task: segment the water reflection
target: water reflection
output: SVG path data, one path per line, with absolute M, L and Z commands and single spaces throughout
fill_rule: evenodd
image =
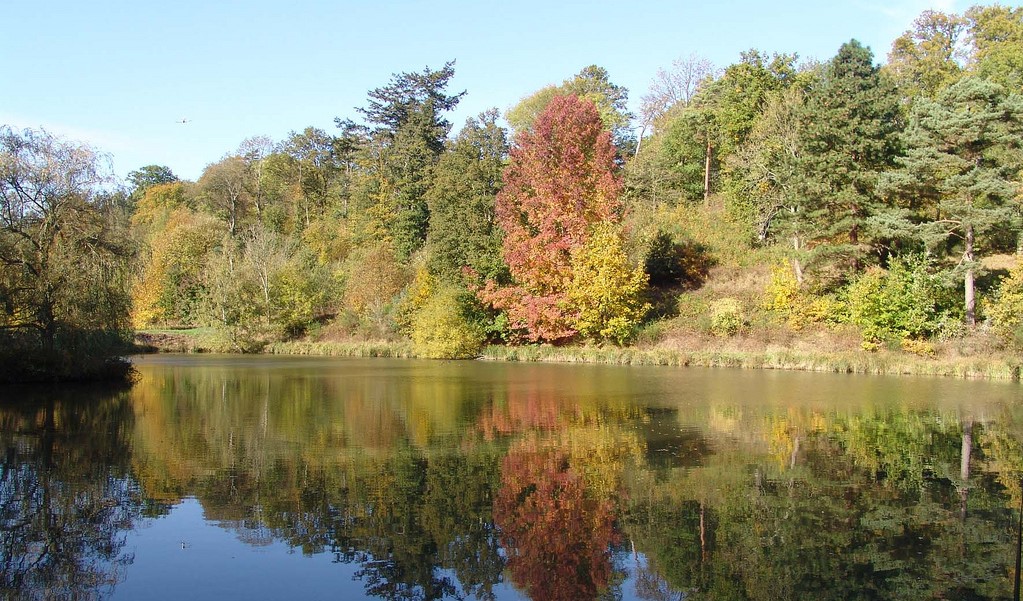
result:
M 134 557 L 124 546 L 125 536 L 146 507 L 127 463 L 132 417 L 130 399 L 126 394 L 111 394 L 88 389 L 72 388 L 35 394 L 30 391 L 11 390 L 0 408 L 0 527 L 0 597 L 14 599 L 94 599 L 110 592 L 123 578 Z
M 149 358 L 140 365 L 142 378 L 132 391 L 89 400 L 52 397 L 2 406 L 0 440 L 8 450 L 2 480 L 4 586 L 18 598 L 46 598 L 54 590 L 83 598 L 104 596 L 132 570 L 123 535 L 141 520 L 156 520 L 187 498 L 200 503 L 205 521 L 233 534 L 237 544 L 275 554 L 281 546 L 347 567 L 366 597 L 389 599 L 940 599 L 1005 599 L 1010 595 L 1022 455 L 1023 411 L 1017 409 L 1018 385 L 714 371 L 383 361 L 284 360 L 269 358 Z M 41 549 L 59 549 L 74 555 L 43 566 Z M 341 571 L 329 562 L 318 566 L 313 577 L 327 581 Z M 135 547 L 140 557 L 149 551 L 143 530 Z M 232 568 L 194 565 L 196 571 Z M 188 596 L 215 595 L 199 588 Z

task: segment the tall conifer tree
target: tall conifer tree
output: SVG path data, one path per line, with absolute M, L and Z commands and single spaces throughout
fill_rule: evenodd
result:
M 484 279 L 502 279 L 501 236 L 495 220 L 495 198 L 502 185 L 501 174 L 508 151 L 508 145 L 504 129 L 497 125 L 498 113 L 495 109 L 470 119 L 438 163 L 435 170 L 433 185 L 427 193 L 429 209 L 429 246 L 431 250 L 430 270 L 449 282 L 461 283 L 463 268 L 467 267 Z
M 998 84 L 975 77 L 967 77 L 941 92 L 935 100 L 920 99 L 914 106 L 906 133 L 908 152 L 899 169 L 890 175 L 892 186 L 916 213 L 916 218 L 904 218 L 901 223 L 905 234 L 920 237 L 931 248 L 962 249 L 959 267 L 963 273 L 966 322 L 972 326 L 976 319 L 974 283 L 984 236 L 1018 224 L 1018 206 L 1015 201 L 1021 193 L 1019 178 L 1023 162 L 1023 96 L 1008 93 Z
M 800 145 L 804 153 L 799 161 L 802 178 L 801 193 L 806 206 L 795 214 L 802 224 L 811 245 L 847 259 L 850 266 L 857 268 L 869 248 L 872 236 L 868 229 L 869 217 L 880 209 L 882 201 L 877 190 L 879 174 L 892 167 L 899 152 L 898 134 L 902 126 L 899 98 L 893 85 L 884 78 L 874 64 L 871 51 L 854 40 L 843 45 L 827 67 L 821 81 L 811 88 L 804 104 L 800 130 Z

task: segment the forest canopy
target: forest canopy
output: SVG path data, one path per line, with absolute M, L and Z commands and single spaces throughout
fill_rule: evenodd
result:
M 780 328 L 797 334 L 809 328 L 840 340 L 851 330 L 865 349 L 894 348 L 932 355 L 936 344 L 987 336 L 999 351 L 1023 346 L 1023 311 L 1013 287 L 1019 280 L 1021 173 L 1023 169 L 1023 8 L 976 6 L 959 15 L 927 10 L 893 44 L 883 65 L 871 49 L 852 39 L 825 62 L 803 62 L 793 53 L 749 49 L 732 65 L 716 66 L 694 53 L 655 73 L 635 115 L 628 110 L 629 92 L 605 69 L 594 64 L 521 98 L 503 117 L 496 107 L 469 120 L 456 132 L 448 116 L 468 91 L 451 89 L 456 63 L 391 75 L 331 131 L 306 126 L 279 141 L 255 135 L 207 167 L 197 181 L 182 181 L 165 165 L 146 165 L 131 173 L 123 189 L 110 184 L 97 153 L 42 132 L 2 129 L 1 328 L 9 348 L 36 347 L 52 361 L 123 340 L 129 328 L 207 328 L 219 349 L 249 352 L 282 340 L 409 340 L 421 356 L 474 357 L 485 344 L 709 345 L 746 336 L 768 346 Z

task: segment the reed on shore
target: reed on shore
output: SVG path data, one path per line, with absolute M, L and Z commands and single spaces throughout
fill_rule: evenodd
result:
M 516 347 L 491 346 L 487 348 L 481 358 L 489 360 L 540 362 L 566 362 L 626 365 L 651 365 L 685 367 L 722 367 L 752 369 L 770 369 L 882 375 L 911 375 L 938 376 L 975 379 L 1019 380 L 1023 357 L 927 358 L 908 354 L 857 352 L 813 353 L 785 349 L 761 351 L 734 351 L 718 350 L 688 351 L 660 348 L 641 349 L 629 348 L 524 346 Z
M 905 353 L 885 352 L 846 351 L 831 353 L 814 353 L 785 349 L 758 351 L 715 350 L 685 351 L 667 348 L 650 348 L 529 345 L 525 346 L 488 346 L 476 358 L 492 361 L 572 363 L 756 369 L 768 369 L 880 375 L 910 375 L 1019 381 L 1023 358 L 1014 356 L 988 357 L 928 358 Z M 277 354 L 361 357 L 418 358 L 410 343 L 381 341 L 363 342 L 314 342 L 296 341 L 270 344 L 264 349 L 264 353 Z

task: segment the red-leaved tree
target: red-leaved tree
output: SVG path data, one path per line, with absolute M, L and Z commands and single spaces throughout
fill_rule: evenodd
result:
M 572 279 L 571 250 L 584 246 L 591 223 L 620 219 L 619 195 L 622 185 L 616 172 L 615 149 L 609 132 L 604 130 L 598 110 L 591 101 L 572 96 L 554 97 L 535 122 L 533 129 L 519 133 L 503 176 L 505 185 L 496 198 L 496 217 L 505 234 L 502 251 L 513 280 L 510 285 L 501 287 L 490 281 L 479 293 L 481 299 L 507 314 L 510 326 L 531 341 L 563 341 L 575 335 L 571 311 L 566 302 L 566 291 Z

